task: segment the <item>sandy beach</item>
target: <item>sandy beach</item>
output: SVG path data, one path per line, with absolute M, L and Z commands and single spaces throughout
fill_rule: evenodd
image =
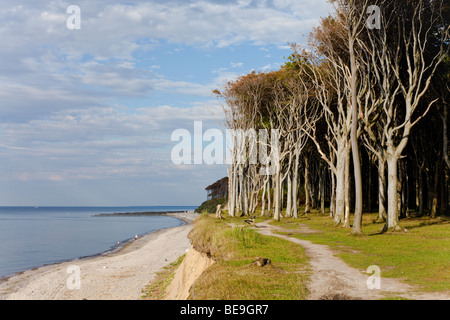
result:
M 0 284 L 0 299 L 5 300 L 136 300 L 142 296 L 142 291 L 155 277 L 157 272 L 167 265 L 176 260 L 190 249 L 190 242 L 187 236 L 193 226 L 192 222 L 198 216 L 193 213 L 172 213 L 168 214 L 184 221 L 187 223 L 179 227 L 160 230 L 135 240 L 116 253 L 87 259 L 77 260 L 46 266 L 21 273 L 3 280 Z

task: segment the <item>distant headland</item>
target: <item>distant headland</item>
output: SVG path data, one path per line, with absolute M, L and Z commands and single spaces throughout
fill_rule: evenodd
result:
M 133 216 L 152 216 L 163 215 L 181 213 L 185 213 L 189 211 L 161 211 L 159 212 L 135 212 L 115 213 L 102 213 L 93 215 L 93 217 L 114 217 Z

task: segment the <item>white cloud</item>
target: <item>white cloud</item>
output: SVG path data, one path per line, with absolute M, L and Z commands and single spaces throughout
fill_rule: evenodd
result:
M 164 190 L 181 189 L 181 181 L 197 182 L 185 193 L 191 196 L 200 193 L 203 198 L 203 189 L 220 170 L 196 166 L 184 168 L 175 167 L 170 160 L 171 143 L 170 135 L 173 130 L 181 128 L 192 130 L 194 120 L 204 120 L 205 128 L 220 128 L 218 120 L 222 115 L 221 105 L 213 97 L 211 91 L 238 77 L 244 60 L 234 55 L 227 60 L 209 64 L 208 71 L 200 58 L 193 63 L 187 54 L 194 48 L 213 58 L 224 57 L 225 48 L 230 50 L 242 46 L 259 46 L 266 56 L 272 55 L 272 48 L 285 46 L 287 42 L 300 41 L 326 10 L 326 0 L 268 0 L 264 1 L 240 0 L 176 0 L 128 1 L 124 3 L 106 2 L 102 0 L 80 0 L 76 3 L 81 9 L 81 30 L 68 30 L 66 26 L 67 7 L 72 4 L 64 0 L 40 1 L 23 1 L 20 6 L 13 0 L 3 0 L 0 5 L 0 89 L 0 191 L 8 198 L 19 202 L 23 199 L 47 192 L 50 200 L 52 191 L 62 194 L 57 186 L 73 183 L 77 186 L 66 189 L 68 199 L 85 187 L 86 198 L 109 199 L 108 190 L 124 191 L 123 197 L 135 198 L 136 184 L 149 186 L 144 181 L 151 181 L 153 190 L 159 195 L 154 201 L 162 200 Z M 183 64 L 198 63 L 198 67 L 182 74 Z M 117 184 L 108 184 L 107 191 L 95 190 L 105 182 L 115 180 Z M 13 193 L 13 185 L 19 190 L 28 190 L 29 194 Z M 245 60 L 245 68 L 262 68 Z M 276 68 L 274 61 L 265 61 L 261 65 Z M 44 181 L 55 187 L 49 190 L 41 187 Z M 171 67 L 169 58 L 183 60 Z
M 80 1 L 76 4 L 81 8 L 82 30 L 68 30 L 65 25 L 67 2 L 56 0 L 45 4 L 29 1 L 19 7 L 12 1 L 6 0 L 0 7 L 0 18 L 2 25 L 0 36 L 2 43 L 0 50 L 0 83 L 8 88 L 1 101 L 0 116 L 15 117 L 26 113 L 33 116 L 39 114 L 39 110 L 54 110 L 56 104 L 64 108 L 76 107 L 71 102 L 77 101 L 82 105 L 89 106 L 102 104 L 98 97 L 104 94 L 103 89 L 109 89 L 112 96 L 143 96 L 151 94 L 155 90 L 173 90 L 180 94 L 191 94 L 207 98 L 219 79 L 213 83 L 198 83 L 166 77 L 162 74 L 155 74 L 160 65 L 153 64 L 145 70 L 137 65 L 136 55 L 160 48 L 161 41 L 176 44 L 218 48 L 248 43 L 264 46 L 285 46 L 288 41 L 296 41 L 317 22 L 318 16 L 315 10 L 323 14 L 326 1 L 298 0 L 248 1 L 173 1 L 129 2 L 125 4 L 112 4 L 101 1 Z M 239 62 L 231 62 L 232 69 L 243 65 Z M 26 96 L 32 103 L 33 107 L 26 103 Z M 49 97 L 56 101 L 51 104 Z
M 12 40 L 9 45 L 24 47 L 22 41 L 14 40 L 13 36 L 20 34 L 31 41 L 25 45 L 28 49 L 37 44 L 48 43 L 55 43 L 70 55 L 77 55 L 88 53 L 99 59 L 112 57 L 130 59 L 133 52 L 142 48 L 137 43 L 138 39 L 164 40 L 173 43 L 181 43 L 191 45 L 224 47 L 249 41 L 259 45 L 273 44 L 278 45 L 283 44 L 287 41 L 298 41 L 304 33 L 308 33 L 313 25 L 317 24 L 319 16 L 324 14 L 328 5 L 325 0 L 319 1 L 278 0 L 262 2 L 258 1 L 257 7 L 250 1 L 237 1 L 216 2 L 200 0 L 200 1 L 139 2 L 123 4 L 110 4 L 99 1 L 80 1 L 76 4 L 81 8 L 82 26 L 81 30 L 71 31 L 65 27 L 65 20 L 69 16 L 65 11 L 68 5 L 63 2 L 50 2 L 45 6 L 27 3 L 26 5 L 9 7 L 5 4 L 0 14 L 6 24 L 1 33 L 3 40 Z
M 143 108 L 134 113 L 127 113 L 126 109 L 112 108 L 98 108 L 60 111 L 46 120 L 35 120 L 21 124 L 1 124 L 0 129 L 3 134 L 3 145 L 0 145 L 0 169 L 2 180 L 15 179 L 26 181 L 40 180 L 61 181 L 77 180 L 146 175 L 158 175 L 172 165 L 170 157 L 171 150 L 175 144 L 171 141 L 171 134 L 175 129 L 183 128 L 192 131 L 194 121 L 204 121 L 205 130 L 209 128 L 220 128 L 215 117 L 220 113 L 220 107 L 217 102 L 212 101 L 206 105 L 199 104 L 189 108 L 179 108 L 168 106 L 162 106 L 155 108 Z

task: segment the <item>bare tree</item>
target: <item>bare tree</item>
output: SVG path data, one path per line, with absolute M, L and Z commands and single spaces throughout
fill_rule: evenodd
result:
M 383 97 L 381 113 L 377 120 L 383 122 L 383 134 L 385 141 L 385 155 L 388 171 L 388 209 L 387 220 L 384 230 L 400 230 L 399 221 L 397 182 L 398 182 L 398 161 L 408 143 L 412 128 L 425 116 L 437 100 L 430 101 L 423 111 L 418 110 L 425 94 L 430 86 L 431 81 L 438 66 L 443 60 L 448 51 L 446 43 L 449 33 L 449 26 L 441 23 L 441 15 L 442 1 L 432 1 L 416 0 L 407 2 L 401 1 L 383 2 L 383 27 L 379 30 L 369 34 L 374 67 L 381 64 L 383 68 L 374 68 L 375 72 Z M 437 43 L 431 39 L 436 37 L 441 40 Z M 403 99 L 399 101 L 396 95 L 400 95 Z M 393 39 L 393 34 L 397 33 L 398 37 Z
M 351 146 L 349 136 L 351 129 L 351 108 L 347 101 L 347 97 L 345 91 L 345 72 L 348 79 L 348 68 L 344 68 L 338 55 L 330 47 L 319 51 L 330 50 L 326 55 L 327 58 L 332 57 L 325 61 L 321 58 L 322 54 L 318 51 L 301 52 L 299 48 L 293 47 L 295 54 L 299 58 L 299 63 L 302 67 L 302 73 L 300 77 L 304 82 L 308 81 L 312 83 L 314 87 L 315 98 L 318 102 L 320 107 L 323 111 L 323 115 L 328 128 L 326 138 L 329 148 L 333 149 L 332 153 L 327 152 L 322 144 L 320 139 L 317 134 L 317 122 L 310 119 L 309 115 L 306 116 L 303 128 L 304 132 L 309 136 L 316 146 L 318 152 L 324 161 L 329 165 L 330 169 L 336 177 L 336 203 L 334 219 L 336 225 L 344 223 L 345 217 L 346 193 L 349 190 L 345 188 L 346 177 L 345 170 Z
M 250 158 L 254 156 L 255 138 L 253 134 L 256 127 L 257 112 L 262 96 L 262 85 L 257 80 L 259 76 L 253 73 L 246 76 L 242 77 L 234 82 L 229 82 L 223 91 L 215 90 L 214 92 L 225 101 L 224 111 L 225 117 L 225 126 L 229 130 L 227 136 L 227 153 L 231 159 L 226 160 L 229 179 L 228 212 L 230 216 L 235 216 L 237 211 L 242 211 L 242 215 L 249 214 L 249 198 L 248 185 L 252 182 L 248 180 L 258 179 L 248 174 L 251 163 Z
M 350 86 L 349 84 L 351 107 L 352 112 L 351 119 L 351 130 L 350 134 L 352 151 L 355 185 L 355 208 L 353 229 L 353 233 L 358 234 L 362 233 L 361 225 L 362 221 L 362 213 L 363 203 L 362 188 L 361 163 L 359 154 L 358 133 L 358 122 L 360 111 L 359 103 L 358 102 L 361 83 L 363 79 L 360 75 L 359 64 L 357 57 L 357 51 L 358 39 L 366 25 L 366 18 L 365 14 L 369 5 L 369 0 L 361 1 L 349 0 L 347 6 L 341 5 L 344 18 L 347 25 L 347 31 L 350 60 Z

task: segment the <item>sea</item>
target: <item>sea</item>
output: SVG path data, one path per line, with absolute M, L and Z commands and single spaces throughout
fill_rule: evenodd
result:
M 193 211 L 198 207 L 186 206 L 141 206 L 139 207 L 0 207 L 0 279 L 34 268 L 66 261 L 85 258 L 112 253 L 128 242 L 133 240 L 136 235 L 139 237 L 163 229 L 181 226 L 184 222 L 173 217 L 161 215 L 149 216 L 132 215 L 128 216 L 96 216 L 101 214 L 122 213 L 155 212 L 176 212 Z

